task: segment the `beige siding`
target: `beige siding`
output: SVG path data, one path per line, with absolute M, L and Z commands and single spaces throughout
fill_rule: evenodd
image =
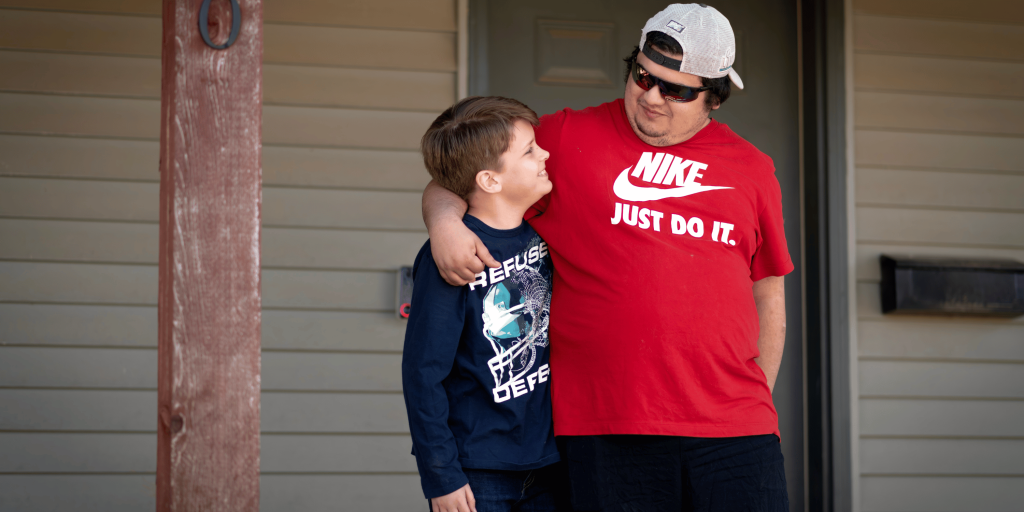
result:
M 42 387 L 29 389 L 0 389 L 0 399 L 5 405 L 5 415 L 0 417 L 0 431 L 37 431 L 99 433 L 154 433 L 156 390 L 116 389 L 49 389 Z M 318 434 L 324 443 L 335 442 L 345 435 L 394 435 L 393 442 L 407 445 L 407 438 L 397 436 L 408 432 L 404 403 L 401 394 L 390 393 L 334 392 L 304 393 L 264 390 L 262 398 L 261 424 L 264 435 L 295 434 Z M 4 446 L 5 454 L 11 449 Z
M 264 59 L 267 63 L 280 64 L 448 71 L 455 71 L 455 31 L 422 31 L 342 26 L 302 25 L 266 22 L 264 26 Z M 0 48 L 81 54 L 160 57 L 161 20 L 157 17 L 149 17 L 33 10 L 6 9 L 0 21 Z M 450 10 L 454 19 L 454 7 L 451 2 L 431 1 L 435 8 Z M 392 0 L 390 4 L 413 4 L 412 0 Z M 398 16 L 407 15 L 399 5 L 394 5 Z M 322 4 L 309 0 L 307 4 Z
M 150 434 L 58 433 L 0 433 L 3 445 L 12 447 L 0 463 L 0 472 L 60 472 L 143 473 L 150 472 L 156 463 L 156 439 Z M 284 435 L 264 435 L 261 444 L 261 455 L 267 462 L 262 466 L 265 472 L 307 471 L 340 472 L 374 471 L 378 472 L 415 471 L 415 465 L 409 456 L 407 447 L 395 442 L 396 436 L 358 435 L 339 436 L 330 444 L 319 442 L 316 436 Z
M 158 142 L 153 140 L 97 139 L 62 138 L 0 134 L 0 173 L 5 176 L 28 176 L 58 178 L 86 178 L 108 180 L 157 182 Z M 410 168 L 422 169 L 422 161 L 417 151 L 394 151 L 351 148 L 264 146 L 263 155 L 263 180 L 266 189 L 290 185 L 309 188 L 334 188 L 418 191 L 430 180 L 426 172 L 409 172 Z
M 156 329 L 156 310 L 147 306 L 65 305 L 54 304 L 43 307 L 33 304 L 2 303 L 0 307 L 0 336 L 8 345 L 40 347 L 153 347 L 153 333 Z M 372 352 L 392 353 L 401 350 L 404 325 L 399 322 L 391 322 L 389 313 L 341 311 L 267 310 L 263 312 L 263 351 Z M 294 339 L 302 339 L 302 345 L 295 344 Z
M 417 149 L 420 135 L 436 114 L 456 99 L 455 0 L 391 0 L 344 2 L 269 0 L 265 2 L 263 272 L 262 510 L 420 510 L 424 504 L 410 447 L 399 373 L 404 323 L 394 318 L 395 269 L 410 264 L 426 236 L 419 214 L 419 193 L 428 180 Z M 154 507 L 156 380 L 156 319 L 161 2 L 157 0 L 0 0 L 0 404 L 0 510 L 142 510 Z
M 1020 509 L 1024 492 L 1024 318 L 886 317 L 880 311 L 879 254 L 901 254 L 1024 259 L 1024 3 L 992 0 L 967 3 L 938 0 L 853 0 L 853 100 L 856 249 L 854 266 L 857 280 L 860 503 L 863 511 L 988 511 Z
M 885 476 L 868 476 L 862 479 L 864 498 L 862 504 L 863 510 L 906 510 L 936 512 L 951 512 L 992 510 L 997 511 L 1017 511 L 1024 500 L 1024 486 L 1020 486 L 1020 477 L 979 477 L 957 475 L 939 478 L 924 476 L 909 475 L 905 477 L 894 478 Z

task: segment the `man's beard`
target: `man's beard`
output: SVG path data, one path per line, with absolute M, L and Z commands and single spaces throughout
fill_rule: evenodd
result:
M 668 133 L 668 129 L 661 131 L 657 131 L 651 126 L 645 126 L 645 122 L 641 121 L 641 113 L 637 112 L 634 116 L 634 123 L 638 131 L 639 131 L 646 136 L 656 140 L 666 136 Z
M 653 141 L 665 137 L 668 133 L 668 128 L 659 131 L 655 129 L 653 123 L 648 122 L 642 118 L 643 114 L 642 107 L 637 103 L 637 108 L 630 120 L 634 130 Z
M 656 130 L 654 122 L 649 122 L 643 118 L 643 107 L 637 104 L 637 109 L 631 119 L 631 124 L 635 131 L 647 138 L 646 142 L 656 146 L 676 144 L 668 139 L 675 139 L 682 135 L 688 138 L 696 133 L 703 127 L 703 123 L 686 133 L 682 134 L 672 134 L 672 124 L 670 121 L 667 127 L 661 130 Z M 703 119 L 710 117 L 711 109 L 705 107 L 703 110 Z
M 642 118 L 643 114 L 639 109 L 630 120 L 632 127 L 640 139 L 646 143 L 653 146 L 659 147 L 672 145 L 673 141 L 669 140 L 671 132 L 671 123 L 666 127 L 660 130 L 656 128 L 654 123 Z

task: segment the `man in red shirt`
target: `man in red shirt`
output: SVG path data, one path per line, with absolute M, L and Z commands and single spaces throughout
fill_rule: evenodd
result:
M 578 510 L 756 510 L 789 510 L 777 418 L 771 395 L 781 361 L 785 334 L 784 275 L 793 270 L 784 235 L 780 191 L 771 159 L 709 115 L 727 99 L 732 85 L 743 86 L 732 66 L 735 56 L 734 35 L 726 17 L 705 4 L 673 4 L 647 21 L 638 47 L 629 58 L 624 99 L 578 111 L 566 110 L 542 117 L 536 143 L 551 152 L 547 167 L 554 190 L 527 213 L 527 220 L 549 245 L 555 269 L 550 326 L 551 387 L 556 435 L 562 440 L 570 474 L 574 508 Z M 436 261 L 446 281 L 462 285 L 496 262 L 461 222 L 466 203 L 432 183 L 424 193 L 424 212 Z

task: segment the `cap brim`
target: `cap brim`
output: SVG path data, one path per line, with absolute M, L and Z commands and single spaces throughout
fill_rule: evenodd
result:
M 743 81 L 738 74 L 734 69 L 729 69 L 728 75 L 731 80 L 735 86 L 742 90 L 744 87 Z

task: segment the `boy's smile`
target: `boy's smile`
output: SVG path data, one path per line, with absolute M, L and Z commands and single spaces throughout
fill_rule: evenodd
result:
M 501 184 L 502 194 L 508 203 L 531 205 L 552 190 L 552 185 L 548 177 L 545 164 L 550 154 L 537 145 L 532 124 L 523 120 L 516 120 L 514 127 L 513 136 L 508 149 L 501 157 L 501 170 L 495 177 Z
M 537 144 L 532 124 L 525 120 L 516 120 L 513 125 L 508 146 L 497 161 L 496 169 L 485 169 L 478 172 L 475 178 L 476 189 L 469 199 L 469 213 L 495 229 L 513 229 L 523 223 L 523 216 L 528 209 L 553 189 L 546 170 L 546 162 L 550 154 Z

